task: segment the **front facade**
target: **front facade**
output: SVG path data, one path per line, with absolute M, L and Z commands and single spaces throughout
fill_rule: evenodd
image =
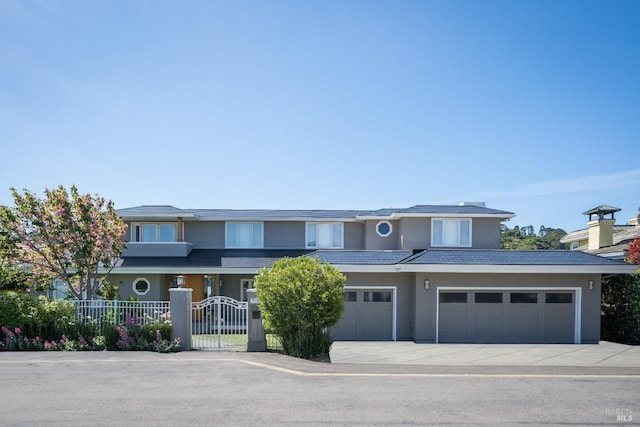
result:
M 600 279 L 603 274 L 630 273 L 634 268 L 623 263 L 580 252 L 562 251 L 500 251 L 500 223 L 513 217 L 514 213 L 488 208 L 481 203 L 463 203 L 459 205 L 421 205 L 403 209 L 383 209 L 375 211 L 328 210 L 253 210 L 181 209 L 170 206 L 142 206 L 117 211 L 128 224 L 128 247 L 109 279 L 119 286 L 121 298 L 136 297 L 142 300 L 165 300 L 177 277 L 185 276 L 185 287 L 192 288 L 194 302 L 215 295 L 224 295 L 243 301 L 258 270 L 285 256 L 313 256 L 333 264 L 346 275 L 345 311 L 340 322 L 332 331 L 334 338 L 341 340 L 413 340 L 417 342 L 538 342 L 586 343 L 599 341 Z

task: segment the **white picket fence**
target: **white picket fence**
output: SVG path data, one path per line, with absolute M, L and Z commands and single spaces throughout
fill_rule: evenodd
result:
M 209 297 L 202 302 L 193 302 L 191 309 L 191 326 L 192 348 L 199 349 L 228 349 L 245 350 L 247 345 L 247 303 L 238 301 L 224 296 Z M 94 325 L 101 334 L 106 323 L 114 326 L 127 324 L 134 325 L 142 325 L 155 322 L 166 322 L 171 320 L 170 301 L 129 301 L 107 300 L 73 300 L 76 310 L 77 321 Z
M 122 324 L 132 324 L 141 325 L 156 322 L 161 322 L 170 321 L 170 301 L 129 301 L 107 300 L 73 300 L 76 310 L 77 320 L 82 322 L 95 324 L 100 330 L 104 324 L 111 324 L 115 326 Z

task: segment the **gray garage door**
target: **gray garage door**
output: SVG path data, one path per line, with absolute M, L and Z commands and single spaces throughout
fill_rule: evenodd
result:
M 392 340 L 393 293 L 391 289 L 345 289 L 345 309 L 340 321 L 332 330 L 332 335 L 335 340 Z
M 543 291 L 522 289 L 522 290 L 496 291 L 441 291 L 439 298 L 439 343 L 574 343 L 575 309 L 575 291 Z

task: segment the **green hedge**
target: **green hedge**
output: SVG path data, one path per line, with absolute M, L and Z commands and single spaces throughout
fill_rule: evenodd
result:
M 75 322 L 75 305 L 69 301 L 49 299 L 43 296 L 35 297 L 28 294 L 15 292 L 0 292 L 0 350 L 146 350 L 160 352 L 175 352 L 180 350 L 180 341 L 171 339 L 171 324 L 159 322 L 141 325 L 132 317 L 127 324 L 114 326 L 110 324 L 103 325 L 103 333 L 99 335 L 96 323 Z
M 602 281 L 601 337 L 603 340 L 636 345 L 640 344 L 640 274 L 638 271 L 630 275 L 618 275 L 607 278 Z
M 26 336 L 39 337 L 44 340 L 57 339 L 63 334 L 69 334 L 76 329 L 73 321 L 75 314 L 75 309 L 72 303 L 62 300 L 52 300 L 43 296 L 35 297 L 29 294 L 8 291 L 0 293 L 0 325 L 12 329 L 19 328 Z

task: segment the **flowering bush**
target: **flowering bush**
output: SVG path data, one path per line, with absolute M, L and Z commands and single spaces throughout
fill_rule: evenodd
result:
M 90 341 L 80 335 L 77 339 L 70 339 L 66 334 L 62 334 L 61 338 L 57 340 L 44 340 L 39 337 L 31 338 L 24 335 L 20 328 L 10 329 L 4 326 L 1 327 L 2 337 L 0 341 L 0 351 L 35 351 L 39 350 L 58 351 L 77 351 L 106 350 L 126 350 L 153 351 L 163 353 L 180 351 L 180 338 L 172 340 L 163 336 L 161 329 L 152 325 L 120 325 L 112 329 L 116 332 L 117 337 L 113 345 L 108 345 L 106 337 L 97 337 Z M 161 328 L 166 331 L 166 327 Z
M 56 343 L 55 341 L 42 340 L 40 337 L 33 338 L 29 338 L 23 335 L 21 329 L 17 327 L 12 331 L 3 325 L 1 329 L 4 336 L 3 340 L 0 343 L 0 350 L 21 350 L 25 351 L 44 350 L 62 350 L 65 345 L 61 342 Z
M 176 352 L 180 350 L 180 339 L 170 340 L 171 331 L 170 326 L 165 323 L 152 323 L 143 325 L 139 324 L 136 317 L 127 318 L 126 324 L 117 326 L 110 332 L 104 333 L 107 338 L 106 346 L 108 350 L 131 350 L 154 351 L 162 353 L 172 352 Z
M 106 318 L 99 321 L 91 319 L 88 315 L 77 316 L 73 304 L 68 301 L 52 300 L 42 296 L 35 298 L 29 295 L 12 292 L 0 292 L 0 351 L 53 350 L 77 351 L 96 350 L 141 350 L 161 352 L 175 352 L 180 350 L 180 340 L 171 340 L 171 325 L 167 314 L 161 322 L 154 321 L 147 314 L 140 316 L 134 310 L 126 315 L 125 324 L 116 326 L 112 324 L 116 314 L 115 310 Z

